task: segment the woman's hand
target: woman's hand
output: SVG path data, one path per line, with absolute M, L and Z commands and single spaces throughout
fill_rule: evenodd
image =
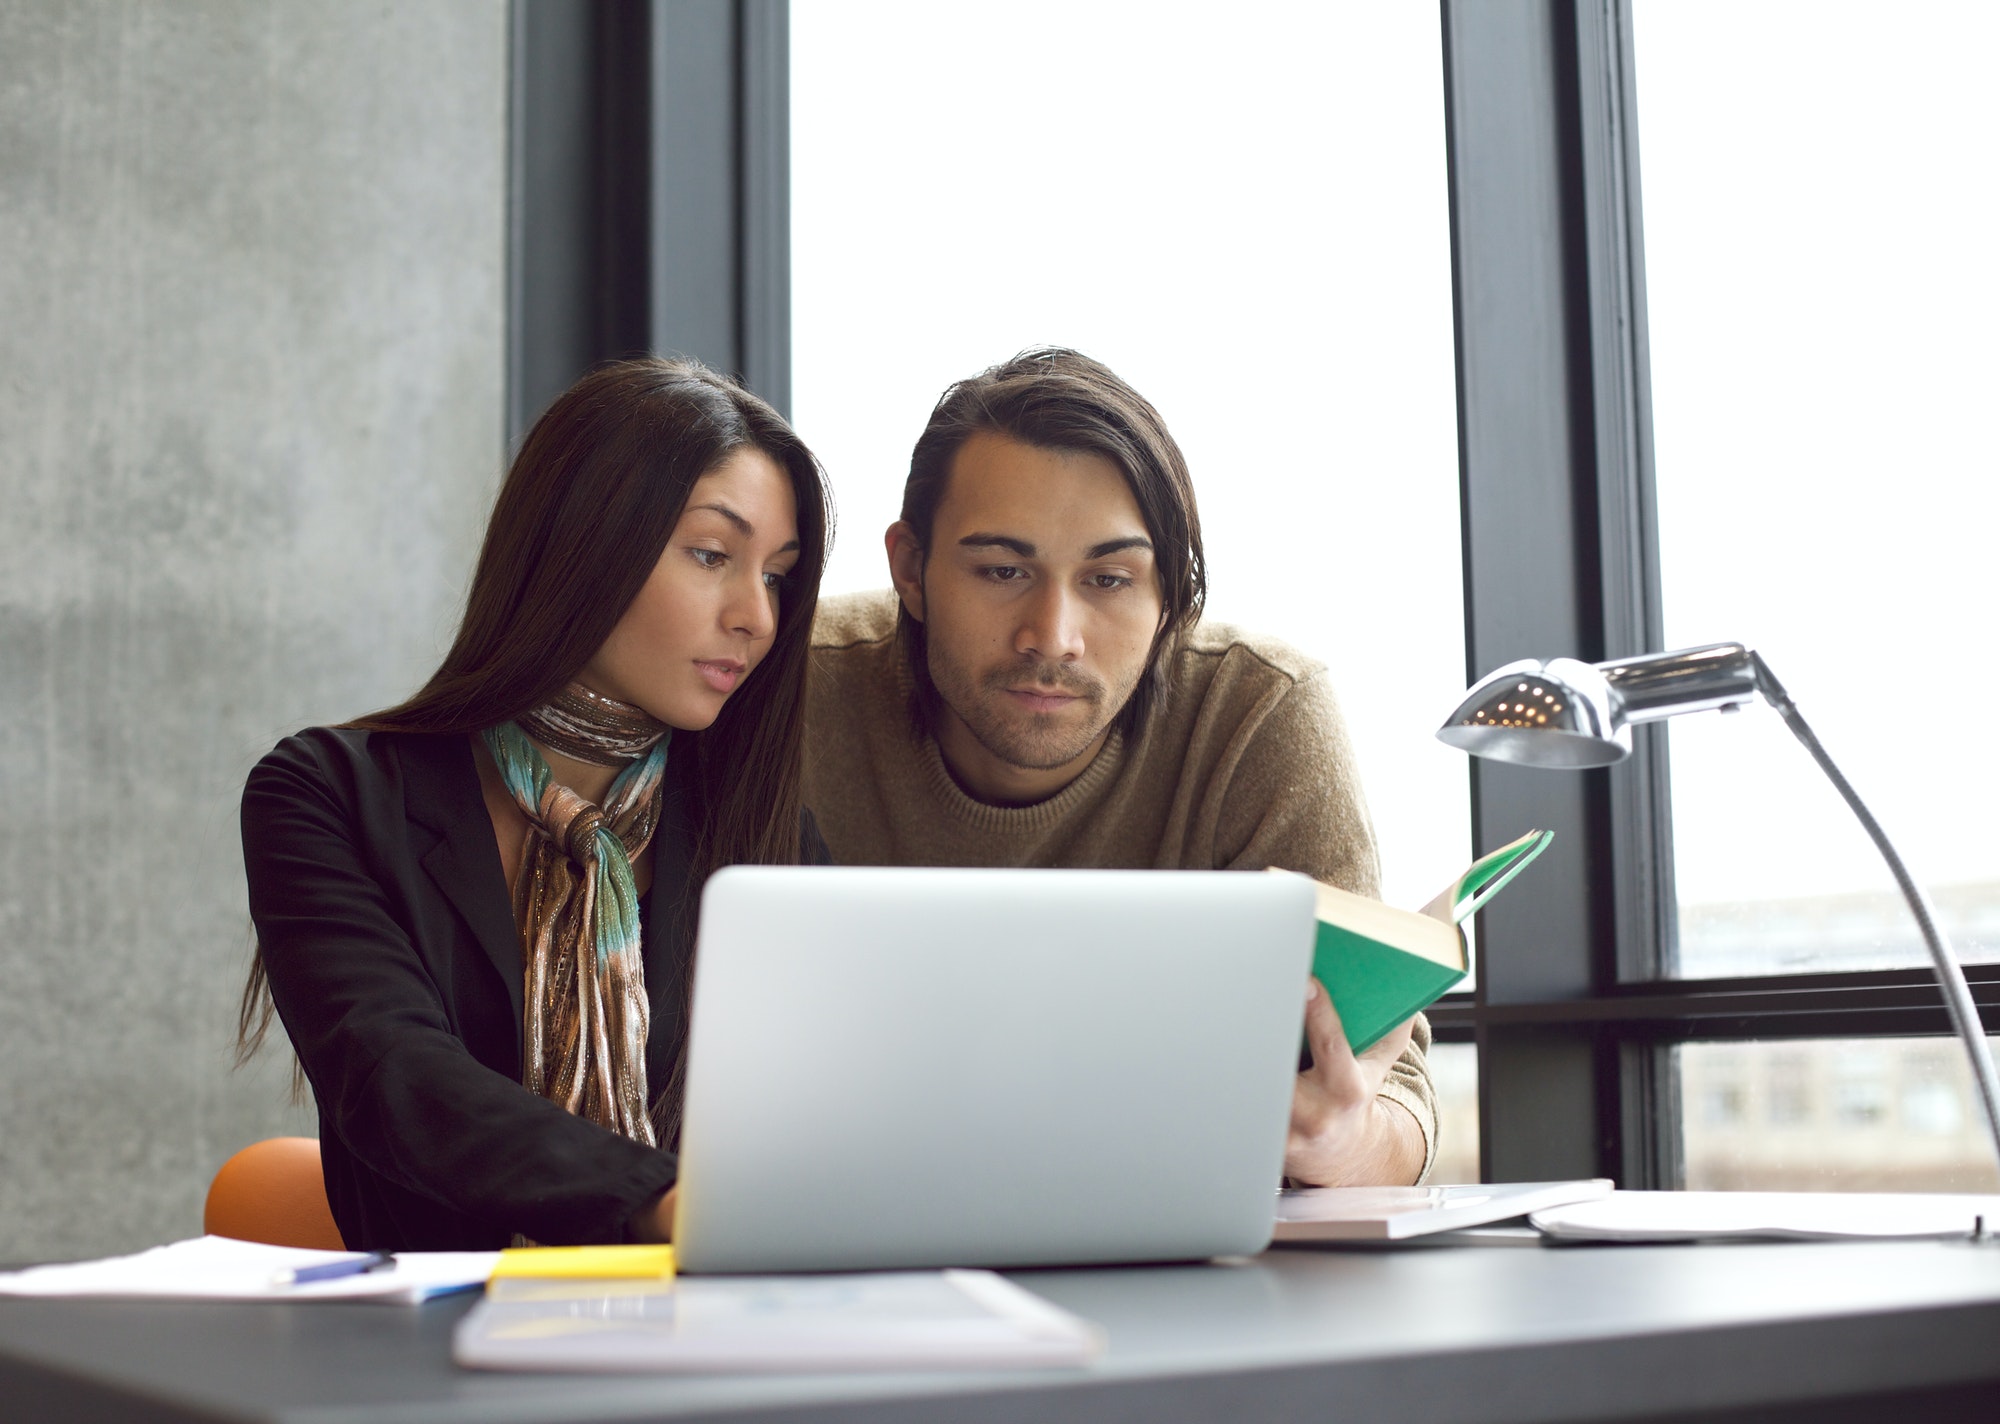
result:
M 677 1184 L 651 1203 L 635 1212 L 627 1223 L 627 1235 L 631 1241 L 641 1243 L 666 1243 L 671 1241 L 677 1189 Z
M 1316 979 L 1308 979 L 1305 1027 L 1314 1065 L 1297 1078 L 1285 1160 L 1285 1175 L 1294 1182 L 1313 1185 L 1400 1185 L 1415 1182 L 1425 1157 L 1421 1129 L 1412 1114 L 1377 1096 L 1390 1071 L 1410 1042 L 1413 1020 L 1404 1022 L 1358 1056 L 1352 1052 L 1329 996 Z

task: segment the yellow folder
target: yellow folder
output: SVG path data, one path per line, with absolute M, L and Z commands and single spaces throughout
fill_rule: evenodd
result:
M 676 1272 L 672 1245 L 639 1244 L 519 1248 L 502 1251 L 490 1278 L 647 1279 L 671 1279 Z

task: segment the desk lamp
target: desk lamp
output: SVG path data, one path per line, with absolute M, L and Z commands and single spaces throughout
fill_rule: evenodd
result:
M 1436 734 L 1442 741 L 1470 754 L 1530 766 L 1561 769 L 1585 769 L 1613 764 L 1631 753 L 1630 725 L 1705 710 L 1735 711 L 1761 695 L 1781 716 L 1849 805 L 1886 861 L 1923 934 L 1954 1026 L 1970 1060 L 1996 1156 L 2000 1158 L 2000 1082 L 1966 979 L 1936 923 L 1935 912 L 1877 822 L 1817 740 L 1793 702 L 1759 654 L 1741 644 L 1725 643 L 1591 664 L 1567 658 L 1513 662 L 1481 679 Z

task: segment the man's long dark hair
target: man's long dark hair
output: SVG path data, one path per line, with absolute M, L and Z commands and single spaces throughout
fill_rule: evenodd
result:
M 556 400 L 530 430 L 497 496 L 456 639 L 432 678 L 409 700 L 345 724 L 371 731 L 469 735 L 532 710 L 574 679 L 596 653 L 654 570 L 697 480 L 738 450 L 759 449 L 788 473 L 795 499 L 800 556 L 780 605 L 773 645 L 707 730 L 675 733 L 673 763 L 683 782 L 694 835 L 688 905 L 712 871 L 732 863 L 796 863 L 799 858 L 805 672 L 810 629 L 833 520 L 821 467 L 804 444 L 770 405 L 697 362 L 650 358 L 609 363 L 592 371 Z M 255 958 L 238 1013 L 238 1062 L 255 1052 L 268 1030 L 272 1011 L 261 953 Z
M 1033 348 L 946 389 L 913 450 L 899 518 L 915 531 L 928 562 L 937 517 L 958 451 L 976 432 L 996 433 L 1045 450 L 1099 454 L 1118 468 L 1133 494 L 1152 542 L 1163 602 L 1163 618 L 1149 654 L 1148 666 L 1116 722 L 1129 739 L 1139 733 L 1166 686 L 1173 643 L 1198 620 L 1206 597 L 1206 573 L 1198 511 L 1186 460 L 1155 408 L 1107 367 L 1067 347 Z M 915 692 L 910 712 L 919 731 L 934 734 L 938 695 L 930 675 L 924 625 L 899 607 L 898 632 Z

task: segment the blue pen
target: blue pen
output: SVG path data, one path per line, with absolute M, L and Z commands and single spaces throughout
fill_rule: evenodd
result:
M 300 1285 L 367 1273 L 393 1266 L 395 1259 L 392 1253 L 379 1251 L 276 1272 L 272 1282 L 274 1286 Z

